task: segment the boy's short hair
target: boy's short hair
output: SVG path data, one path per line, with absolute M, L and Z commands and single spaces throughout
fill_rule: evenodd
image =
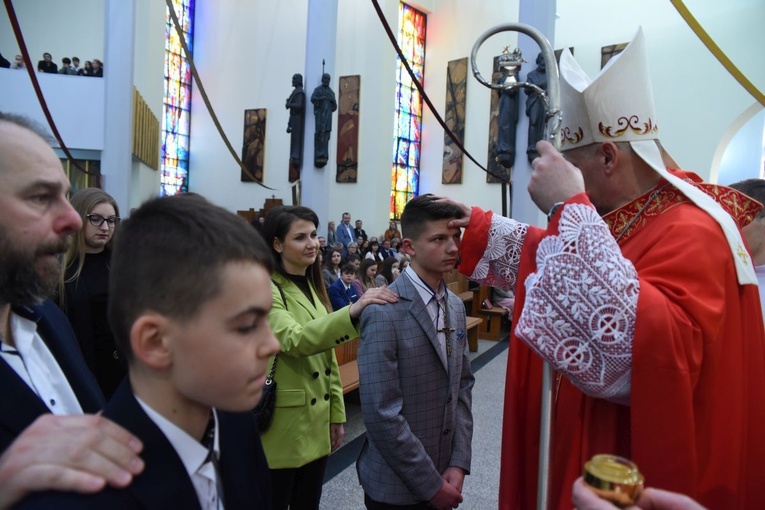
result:
M 169 197 L 152 199 L 133 212 L 130 218 L 122 222 L 115 239 L 111 262 L 108 317 L 118 347 L 131 361 L 133 356 L 130 344 L 130 332 L 133 324 L 144 312 L 151 311 L 176 320 L 190 319 L 203 304 L 217 296 L 221 290 L 221 272 L 229 262 L 251 261 L 262 265 L 270 274 L 273 270 L 273 260 L 269 249 L 260 235 L 241 218 L 197 195 L 177 195 Z
M 356 273 L 356 269 L 354 265 L 350 263 L 347 263 L 342 266 L 341 271 L 342 274 L 354 274 Z
M 426 223 L 434 221 L 449 219 L 461 219 L 464 215 L 463 210 L 458 206 L 445 201 L 439 201 L 438 197 L 431 194 L 424 194 L 416 197 L 410 200 L 406 205 L 400 219 L 401 223 L 402 234 L 411 239 L 417 239 L 425 229 Z

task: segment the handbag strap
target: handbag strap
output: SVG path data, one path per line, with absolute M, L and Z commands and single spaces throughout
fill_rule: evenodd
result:
M 268 378 L 267 376 L 266 384 L 270 384 L 272 380 L 273 381 L 278 360 L 278 353 L 275 357 Z M 286 311 L 288 311 L 285 295 L 280 285 L 276 281 L 272 279 L 273 284 L 276 286 L 281 296 Z

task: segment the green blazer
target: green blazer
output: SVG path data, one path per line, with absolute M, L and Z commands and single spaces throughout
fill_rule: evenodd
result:
M 261 438 L 270 469 L 297 468 L 331 453 L 329 424 L 346 422 L 342 386 L 333 347 L 358 337 L 359 329 L 352 323 L 347 306 L 333 313 L 327 312 L 312 287 L 314 306 L 294 283 L 277 272 L 271 275 L 283 290 L 287 308 L 277 287 L 272 283 L 273 306 L 269 316 L 269 323 L 281 345 L 275 377 L 277 384 L 276 408 L 272 425 Z

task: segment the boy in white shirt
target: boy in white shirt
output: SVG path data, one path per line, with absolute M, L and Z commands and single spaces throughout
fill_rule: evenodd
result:
M 104 415 L 126 428 L 142 440 L 145 469 L 126 489 L 107 489 L 94 495 L 50 492 L 29 497 L 19 508 L 199 508 L 204 509 L 271 508 L 269 471 L 251 412 L 262 395 L 268 359 L 280 349 L 266 319 L 272 303 L 270 285 L 271 255 L 262 238 L 241 219 L 195 195 L 181 195 L 148 201 L 121 224 L 111 262 L 109 318 L 117 344 L 129 362 L 129 379 L 118 389 L 104 410 Z

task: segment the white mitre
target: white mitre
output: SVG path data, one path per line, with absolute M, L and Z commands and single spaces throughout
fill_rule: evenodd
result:
M 634 152 L 660 175 L 718 222 L 724 232 L 735 261 L 739 284 L 756 284 L 757 280 L 751 261 L 746 252 L 740 233 L 733 218 L 716 202 L 708 195 L 693 185 L 668 172 L 663 162 L 660 150 L 656 143 L 658 132 L 643 32 L 640 27 L 633 39 L 621 53 L 611 59 L 592 81 L 574 59 L 568 49 L 563 50 L 559 63 L 562 119 L 561 124 L 561 152 L 605 141 L 620 142 L 629 142 Z

